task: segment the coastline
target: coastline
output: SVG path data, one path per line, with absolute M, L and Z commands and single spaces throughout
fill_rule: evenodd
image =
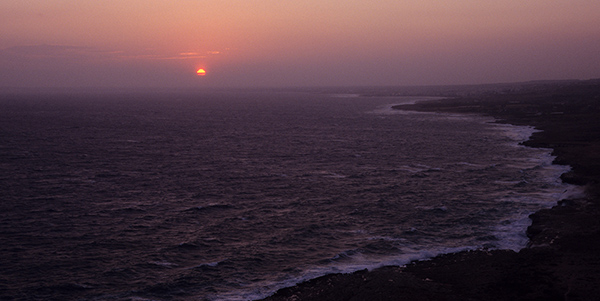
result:
M 494 117 L 500 123 L 533 126 L 541 131 L 535 133 L 522 145 L 553 149 L 554 163 L 571 166 L 572 170 L 561 176 L 562 182 L 585 186 L 586 197 L 563 200 L 550 209 L 543 209 L 531 215 L 532 225 L 527 228 L 528 246 L 518 252 L 507 250 L 474 250 L 441 255 L 430 260 L 413 262 L 403 267 L 389 266 L 370 271 L 364 270 L 349 274 L 330 274 L 280 290 L 264 300 L 496 300 L 596 300 L 600 294 L 600 230 L 600 117 L 600 80 L 534 84 L 496 91 L 484 90 L 470 95 L 397 106 L 394 109 L 432 112 L 477 114 Z

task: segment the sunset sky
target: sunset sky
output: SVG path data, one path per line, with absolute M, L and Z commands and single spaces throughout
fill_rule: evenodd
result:
M 584 79 L 600 77 L 600 0 L 460 0 L 450 1 L 428 0 L 384 0 L 380 1 L 348 0 L 313 0 L 293 1 L 271 0 L 117 0 L 95 1 L 67 0 L 2 0 L 0 4 L 0 87 L 219 87 L 393 85 L 470 84 L 552 79 Z M 205 69 L 205 75 L 199 76 L 198 69 Z

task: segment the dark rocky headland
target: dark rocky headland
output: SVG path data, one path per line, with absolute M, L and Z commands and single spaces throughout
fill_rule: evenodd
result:
M 494 117 L 500 122 L 518 125 L 531 125 L 543 131 L 535 133 L 525 145 L 533 147 L 552 148 L 556 164 L 566 164 L 572 166 L 572 171 L 562 175 L 562 181 L 586 187 L 586 197 L 561 201 L 552 208 L 539 211 L 531 216 L 532 224 L 527 231 L 530 242 L 528 247 L 518 252 L 507 250 L 481 250 L 442 255 L 426 261 L 415 262 L 403 267 L 391 266 L 369 271 L 365 270 L 349 274 L 331 274 L 280 290 L 264 300 L 600 300 L 600 80 L 581 81 L 535 82 L 495 85 L 454 87 L 438 87 L 435 96 L 447 96 L 451 98 L 394 107 L 395 109 L 452 113 L 482 114 Z M 388 96 L 419 93 L 419 87 L 398 92 L 390 88 Z

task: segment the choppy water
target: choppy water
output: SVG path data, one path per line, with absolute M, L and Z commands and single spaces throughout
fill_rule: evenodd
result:
M 444 252 L 483 247 L 520 249 L 526 242 L 525 231 L 530 213 L 553 204 L 571 188 L 557 181 L 566 167 L 552 166 L 548 150 L 525 148 L 516 144 L 531 135 L 531 128 L 492 124 L 483 117 L 398 112 L 389 108 L 394 104 L 411 101 L 415 98 L 371 98 L 298 92 L 212 92 L 192 94 L 64 94 L 1 96 L 0 113 L 0 297 L 32 299 L 214 299 L 243 300 L 264 297 L 276 289 L 331 272 L 346 272 L 388 264 L 402 264 Z

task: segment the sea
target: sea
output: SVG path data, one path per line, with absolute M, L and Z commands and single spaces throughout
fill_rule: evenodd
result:
M 398 111 L 391 106 L 432 99 L 427 97 L 389 96 L 366 96 L 345 91 L 242 89 L 236 90 L 166 91 L 65 91 L 4 93 L 0 97 L 0 300 L 256 300 L 273 294 L 275 290 L 330 273 L 345 273 L 388 265 L 402 265 L 441 254 L 471 249 L 520 249 L 527 246 L 526 229 L 530 223 L 529 215 L 579 191 L 576 187 L 561 183 L 559 176 L 570 168 L 552 164 L 551 150 L 521 146 L 536 129 L 499 123 L 485 116 Z

